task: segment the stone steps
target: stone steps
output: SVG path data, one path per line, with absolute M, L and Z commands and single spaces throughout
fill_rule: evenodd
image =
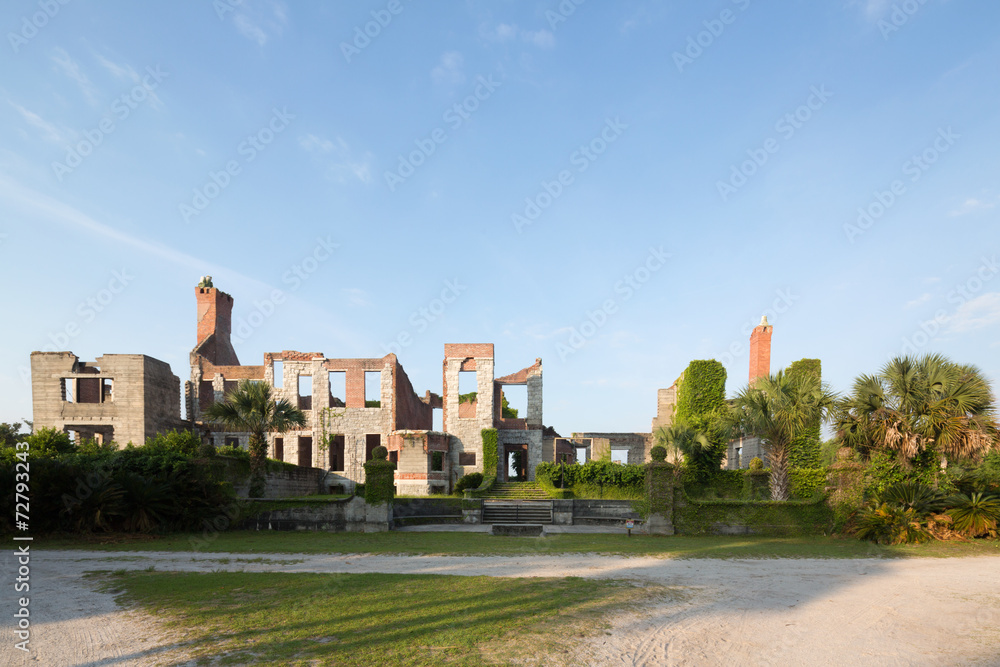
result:
M 485 499 L 528 500 L 551 500 L 551 496 L 535 482 L 509 482 L 507 483 L 496 483 Z

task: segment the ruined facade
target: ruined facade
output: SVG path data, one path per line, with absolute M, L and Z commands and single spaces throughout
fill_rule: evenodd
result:
M 166 363 L 145 355 L 131 354 L 106 354 L 92 362 L 81 361 L 72 352 L 32 352 L 31 359 L 33 412 L 35 428 L 48 427 L 64 431 L 78 438 L 94 439 L 99 442 L 144 443 L 146 438 L 161 432 L 187 426 L 180 418 L 180 381 Z

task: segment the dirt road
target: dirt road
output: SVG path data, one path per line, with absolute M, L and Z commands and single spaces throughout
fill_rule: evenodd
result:
M 160 571 L 379 572 L 503 576 L 572 576 L 626 579 L 678 587 L 680 599 L 610 618 L 611 630 L 578 645 L 570 663 L 617 665 L 1000 665 L 1000 558 L 820 560 L 804 559 L 722 560 L 594 556 L 456 557 L 270 554 L 256 555 L 150 552 L 117 553 L 74 551 L 36 551 L 32 558 L 31 654 L 14 649 L 12 613 L 3 612 L 4 641 L 0 648 L 0 664 L 122 666 L 184 663 L 184 637 L 166 633 L 156 619 L 137 611 L 119 610 L 110 594 L 99 593 L 82 576 L 85 571 L 154 568 Z M 14 609 L 12 586 L 4 586 L 3 609 Z M 14 581 L 8 558 L 3 567 L 7 580 Z

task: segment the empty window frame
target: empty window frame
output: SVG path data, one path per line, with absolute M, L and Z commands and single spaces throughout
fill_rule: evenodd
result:
M 329 469 L 333 471 L 341 472 L 345 470 L 345 435 L 331 435 L 329 443 Z
M 376 408 L 381 407 L 381 371 L 365 371 L 365 407 Z
M 365 439 L 365 461 L 372 460 L 372 453 L 375 448 L 381 445 L 381 434 L 366 434 Z
M 283 438 L 277 437 L 274 441 L 274 458 L 280 461 L 284 461 L 284 457 Z
M 614 462 L 624 464 L 628 464 L 629 449 L 611 449 L 611 461 Z
M 273 386 L 276 388 L 283 388 L 283 360 L 275 360 L 273 363 Z
M 329 389 L 329 407 L 333 407 L 342 408 L 346 406 L 346 371 L 328 371 Z
M 527 385 L 505 385 L 502 389 L 502 394 L 506 401 L 508 410 L 503 410 L 503 399 L 501 399 L 501 418 L 514 418 L 527 419 Z
M 228 447 L 239 448 L 239 438 L 236 436 L 225 436 L 225 446 Z
M 75 382 L 75 378 L 62 378 L 62 397 L 65 402 L 71 403 L 76 402 Z
M 432 408 L 432 431 L 442 432 L 444 431 L 443 424 L 443 410 L 440 408 Z
M 576 463 L 583 464 L 587 462 L 587 447 L 575 447 L 576 457 Z
M 302 467 L 312 467 L 312 437 L 302 436 L 298 438 L 298 465 Z
M 312 399 L 313 387 L 311 375 L 298 375 L 297 381 L 298 401 L 300 410 L 312 410 Z
M 101 384 L 102 402 L 113 402 L 113 378 L 101 378 Z
M 479 392 L 478 391 L 478 380 L 476 371 L 459 371 L 459 384 L 458 388 L 460 397 Z
M 444 464 L 444 453 L 439 451 L 430 452 L 430 472 L 442 472 Z

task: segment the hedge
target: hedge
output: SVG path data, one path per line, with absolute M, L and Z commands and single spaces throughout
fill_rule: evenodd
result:
M 674 510 L 674 524 L 678 533 L 688 535 L 717 534 L 719 528 L 726 526 L 747 526 L 753 534 L 770 536 L 823 534 L 830 531 L 833 523 L 833 512 L 823 499 L 808 501 L 748 501 L 726 500 L 694 500 L 681 497 Z
M 373 449 L 371 459 L 364 463 L 365 474 L 364 499 L 370 505 L 376 505 L 392 502 L 395 494 L 394 481 L 395 464 L 387 460 L 387 451 L 385 447 L 379 446 Z
M 789 473 L 789 485 L 792 496 L 802 499 L 812 499 L 816 493 L 823 491 L 827 483 L 827 470 L 824 468 L 793 468 Z

